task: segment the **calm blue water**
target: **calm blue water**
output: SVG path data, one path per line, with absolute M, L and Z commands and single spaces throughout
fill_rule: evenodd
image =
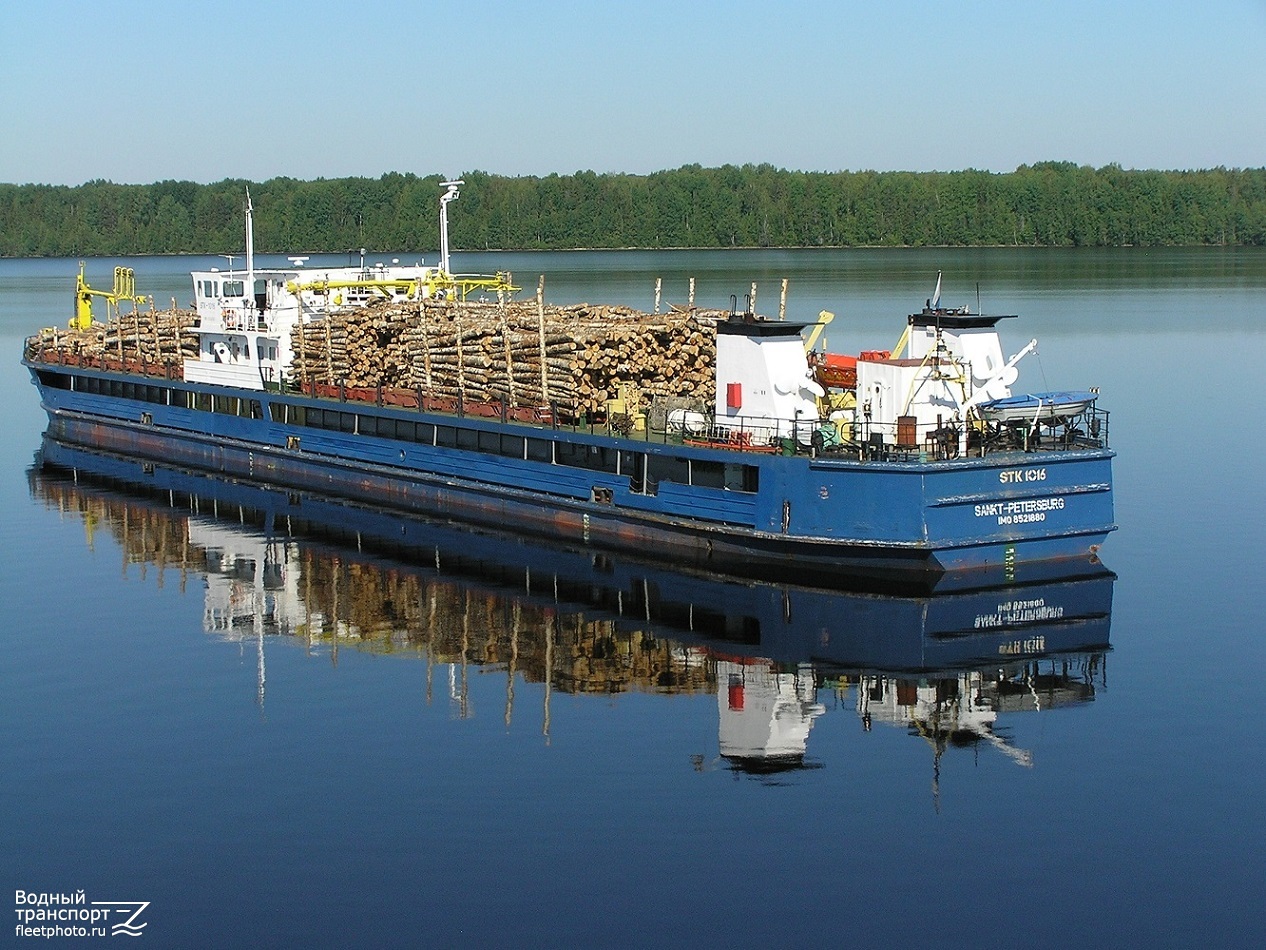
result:
M 946 301 L 1014 313 L 1006 348 L 1040 339 L 1020 378 L 1035 389 L 1100 387 L 1112 418 L 1118 524 L 1103 553 L 1112 571 L 1110 642 L 1030 665 L 999 660 L 904 675 L 882 668 L 884 655 L 928 646 L 914 615 L 948 609 L 944 599 L 906 613 L 890 599 L 840 599 L 818 625 L 802 596 L 655 576 L 664 601 L 652 622 L 631 592 L 639 568 L 438 532 L 405 549 L 375 540 L 373 527 L 309 501 L 291 521 L 261 513 L 277 500 L 210 485 L 197 501 L 171 485 L 147 495 L 32 468 L 46 420 L 18 359 L 23 335 L 68 318 L 76 261 L 0 261 L 3 428 L 0 468 L 0 598 L 10 618 L 0 662 L 0 872 L 10 891 L 86 893 L 88 901 L 146 901 L 144 942 L 164 946 L 804 946 L 820 944 L 967 946 L 1254 946 L 1266 941 L 1266 857 L 1261 831 L 1266 767 L 1255 700 L 1266 658 L 1260 611 L 1263 438 L 1257 411 L 1266 357 L 1266 254 L 1258 250 L 986 250 L 469 254 L 455 258 L 457 270 L 510 269 L 530 293 L 543 272 L 551 301 L 626 302 L 650 309 L 657 276 L 666 302 L 684 302 L 693 275 L 700 303 L 725 306 L 757 280 L 759 310 L 777 312 L 780 279 L 789 278 L 788 318 L 838 313 L 827 337 L 836 350 L 889 347 L 944 270 Z M 141 291 L 188 303 L 188 270 L 223 263 L 213 258 L 89 261 L 89 281 L 106 286 L 115 262 L 135 267 Z M 747 599 L 791 607 L 786 642 L 752 642 Z

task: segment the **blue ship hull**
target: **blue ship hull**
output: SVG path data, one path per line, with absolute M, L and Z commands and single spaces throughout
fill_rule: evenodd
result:
M 999 452 L 979 459 L 877 461 L 739 452 L 552 427 L 143 377 L 28 362 L 56 439 L 153 461 L 351 499 L 408 512 L 512 530 L 608 549 L 650 554 L 680 567 L 772 578 L 828 580 L 851 575 L 913 579 L 953 574 L 1004 574 L 1007 580 L 1097 564 L 1099 548 L 1113 527 L 1110 450 Z

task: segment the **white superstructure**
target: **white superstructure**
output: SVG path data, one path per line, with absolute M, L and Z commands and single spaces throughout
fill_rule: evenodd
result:
M 360 308 L 373 302 L 462 298 L 474 291 L 511 292 L 515 289 L 504 276 L 453 276 L 448 267 L 447 204 L 457 198 L 456 182 L 446 182 L 447 189 L 441 199 L 441 266 L 425 266 L 421 260 L 412 265 L 365 263 L 363 249 L 359 265 L 337 268 L 305 268 L 306 257 L 291 257 L 289 269 L 256 269 L 254 262 L 253 207 L 247 194 L 245 269 L 221 271 L 217 268 L 192 274 L 200 342 L 198 357 L 184 360 L 184 380 L 254 389 L 278 388 L 287 380 L 292 360 L 291 331 L 298 325 L 341 310 Z
M 717 425 L 738 428 L 761 437 L 788 437 L 794 435 L 806 442 L 819 423 L 819 400 L 824 394 L 823 387 L 813 379 L 801 333 L 805 324 L 759 320 L 749 315 L 734 315 L 731 319 L 717 324 L 715 418 Z
M 1004 357 L 996 323 L 1009 317 L 974 314 L 964 309 L 927 308 L 911 317 L 902 343 L 890 357 L 862 357 L 857 364 L 857 434 L 860 441 L 879 441 L 912 449 L 924 446 L 930 434 L 936 433 L 950 458 L 966 451 L 969 412 L 982 402 L 1007 398 L 1018 375 L 1015 364 L 1036 346 L 1035 339 L 1009 359 Z
M 295 257 L 295 267 L 285 269 L 193 272 L 193 276 L 200 345 L 198 358 L 184 361 L 185 380 L 260 389 L 278 385 L 285 379 L 292 361 L 291 332 L 296 325 L 341 309 L 361 307 L 376 301 L 420 299 L 442 293 L 446 283 L 440 270 L 420 264 L 408 266 L 376 264 L 339 268 L 302 268 L 302 259 Z

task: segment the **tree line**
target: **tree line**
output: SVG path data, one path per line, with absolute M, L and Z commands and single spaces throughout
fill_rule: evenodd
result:
M 1156 171 L 1045 162 L 1006 172 L 796 172 L 759 164 L 705 168 L 693 165 L 646 175 L 580 173 L 539 177 L 506 177 L 475 171 L 466 174 L 460 201 L 450 211 L 450 238 L 454 249 L 658 248 L 888 246 L 1170 246 L 1266 244 L 1266 168 Z M 243 248 L 243 207 L 247 187 L 253 199 L 258 252 L 340 252 L 361 247 L 382 251 L 432 251 L 438 247 L 438 201 L 441 177 L 392 173 L 376 178 L 298 180 L 278 177 L 258 184 L 234 179 L 205 185 L 181 180 L 129 186 L 98 179 L 76 187 L 0 183 L 0 256 L 15 257 L 235 252 Z

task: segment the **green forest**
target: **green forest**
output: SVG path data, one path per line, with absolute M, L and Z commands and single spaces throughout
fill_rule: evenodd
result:
M 797 172 L 761 165 L 704 168 L 696 165 L 644 175 L 583 173 L 516 178 L 471 171 L 450 214 L 450 240 L 455 249 L 657 248 L 891 246 L 1166 246 L 1266 244 L 1266 168 L 1153 171 L 1045 162 L 1008 172 Z M 258 252 L 340 252 L 360 247 L 383 251 L 434 251 L 438 245 L 438 201 L 441 177 L 391 173 L 382 177 L 252 182 L 228 180 L 206 185 L 181 180 L 129 186 L 98 180 L 77 187 L 0 183 L 0 256 L 21 257 L 233 252 L 243 248 L 243 206 L 248 186 L 254 203 Z

